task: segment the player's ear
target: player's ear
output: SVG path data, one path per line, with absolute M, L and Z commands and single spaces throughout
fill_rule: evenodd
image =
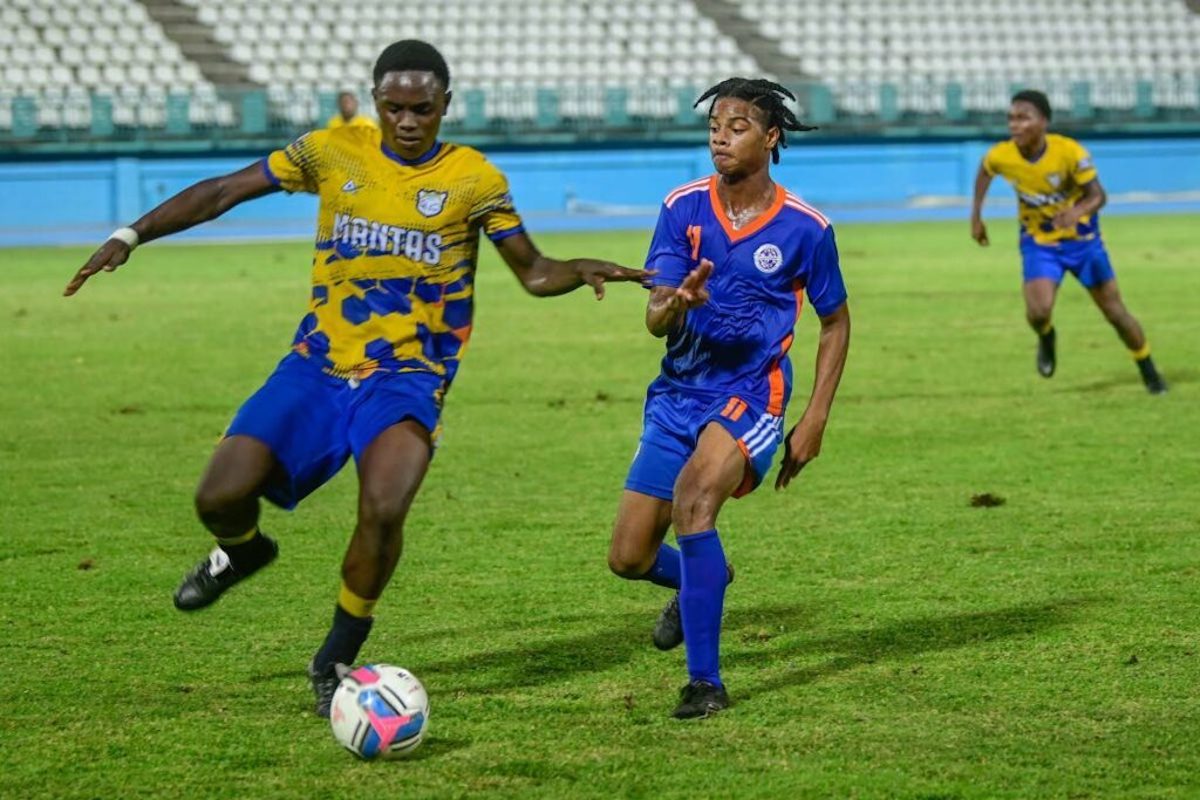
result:
M 443 110 L 448 109 L 452 98 L 453 93 L 449 90 L 444 91 L 444 103 Z
M 777 126 L 770 126 L 766 132 L 766 150 L 772 150 L 778 144 L 781 132 L 780 128 Z

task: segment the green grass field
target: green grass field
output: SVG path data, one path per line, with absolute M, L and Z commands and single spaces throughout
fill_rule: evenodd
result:
M 605 565 L 610 523 L 639 431 L 643 388 L 656 373 L 662 345 L 642 328 L 643 291 L 617 285 L 602 304 L 583 294 L 546 301 L 525 297 L 489 246 L 480 268 L 475 336 L 446 408 L 444 442 L 409 521 L 405 554 L 362 657 L 405 665 L 423 678 L 433 700 L 429 739 L 409 763 L 359 763 L 336 746 L 326 724 L 313 716 L 303 668 L 325 631 L 338 587 L 338 564 L 353 521 L 354 474 L 349 469 L 291 514 L 267 510 L 263 526 L 282 542 L 279 562 L 209 610 L 185 617 L 170 605 L 177 580 L 211 545 L 191 511 L 191 491 L 229 417 L 283 354 L 307 299 L 309 250 L 303 243 L 207 246 L 149 245 L 116 275 L 102 274 L 69 301 L 58 296 L 86 249 L 0 250 L 0 798 L 736 797 L 1072 798 L 1200 797 L 1200 457 L 1200 314 L 1200 242 L 1193 217 L 1111 217 L 1105 231 L 1128 305 L 1146 326 L 1171 394 L 1147 396 L 1124 349 L 1077 284 L 1068 279 L 1058 302 L 1059 373 L 1049 382 L 1034 374 L 1034 338 L 1024 325 L 1014 227 L 997 221 L 987 251 L 969 241 L 966 223 L 839 227 L 854 324 L 850 358 L 820 457 L 785 494 L 764 487 L 722 515 L 723 540 L 739 575 L 728 596 L 722 661 L 735 706 L 715 719 L 683 724 L 668 717 L 685 676 L 682 649 L 662 655 L 648 641 L 664 590 L 612 577 Z M 640 262 L 648 232 L 536 237 L 546 252 Z M 798 379 L 789 424 L 807 399 L 817 325 L 806 311 L 793 352 Z M 987 491 L 1007 499 L 999 508 L 971 508 L 970 496 Z

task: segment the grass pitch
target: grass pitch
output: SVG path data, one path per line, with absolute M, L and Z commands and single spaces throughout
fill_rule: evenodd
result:
M 717 718 L 690 724 L 668 718 L 684 676 L 682 649 L 665 655 L 650 647 L 649 629 L 666 593 L 650 584 L 621 582 L 605 570 L 609 526 L 639 430 L 643 388 L 656 373 L 662 346 L 642 329 L 643 291 L 615 285 L 602 304 L 583 294 L 544 301 L 526 297 L 487 244 L 479 275 L 476 332 L 444 414 L 446 437 L 409 521 L 405 553 L 363 657 L 407 666 L 423 679 L 433 700 L 429 740 L 410 763 L 360 764 L 336 746 L 325 723 L 313 717 L 303 669 L 328 624 L 355 503 L 351 469 L 290 514 L 267 510 L 263 526 L 281 540 L 281 559 L 209 610 L 183 616 L 169 602 L 178 579 L 210 546 L 190 507 L 192 489 L 223 426 L 284 352 L 307 299 L 306 245 L 148 246 L 115 275 L 101 274 L 70 301 L 57 295 L 88 252 L 79 248 L 0 251 L 0 796 L 72 798 L 621 797 L 1194 797 L 1200 794 L 1200 620 L 1199 481 L 1200 241 L 1191 217 L 1107 218 L 1106 236 L 1128 305 L 1144 324 L 1172 393 L 1148 397 L 1118 339 L 1070 278 L 1058 302 L 1059 374 L 1047 382 L 1034 374 L 1034 338 L 1023 323 L 1014 226 L 994 222 L 990 250 L 975 247 L 964 223 L 839 227 L 854 326 L 850 358 L 820 457 L 786 493 L 768 487 L 726 508 L 720 528 L 739 577 L 728 596 L 722 662 L 735 707 Z M 546 252 L 641 262 L 647 233 L 536 237 Z M 817 330 L 807 311 L 792 350 L 798 379 L 788 423 L 804 408 Z M 999 507 L 972 508 L 973 494 L 1004 497 Z

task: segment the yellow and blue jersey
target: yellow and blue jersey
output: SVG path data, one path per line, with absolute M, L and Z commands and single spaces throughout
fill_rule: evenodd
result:
M 1087 150 L 1076 140 L 1057 134 L 1046 134 L 1046 148 L 1039 157 L 1031 161 L 1025 158 L 1012 140 L 993 145 L 985 155 L 982 165 L 988 175 L 1004 177 L 1014 188 L 1018 198 L 1018 212 L 1023 238 L 1029 237 L 1038 245 L 1051 245 L 1066 241 L 1085 241 L 1099 238 L 1098 215 L 1083 216 L 1073 229 L 1055 230 L 1051 222 L 1058 213 L 1076 204 L 1083 195 L 1083 186 L 1096 179 L 1097 171 Z
M 472 327 L 474 278 L 480 230 L 495 242 L 523 230 L 504 175 L 475 149 L 442 142 L 417 161 L 407 161 L 382 144 L 380 130 L 359 125 L 307 133 L 262 161 L 267 177 L 287 191 L 320 196 L 309 309 L 295 336 L 292 349 L 336 377 L 362 379 L 378 371 L 431 373 L 451 382 Z

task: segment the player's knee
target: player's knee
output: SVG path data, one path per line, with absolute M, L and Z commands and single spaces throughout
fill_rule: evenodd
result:
M 217 484 L 203 483 L 198 488 L 194 497 L 194 505 L 199 518 L 207 523 L 218 523 L 225 518 L 238 513 L 247 500 L 243 493 L 232 487 Z
M 625 579 L 634 580 L 643 577 L 650 567 L 645 558 L 639 558 L 637 554 L 619 550 L 613 548 L 608 555 L 608 567 L 617 576 Z
M 1129 317 L 1128 312 L 1120 302 L 1109 302 L 1101 305 L 1101 312 L 1109 323 L 1116 326 L 1120 326 L 1126 323 Z
M 398 535 L 402 529 L 407 510 L 412 497 L 403 493 L 383 491 L 373 492 L 364 490 L 359 506 L 359 521 L 361 526 L 379 531 L 387 536 Z
M 672 512 L 673 523 L 677 532 L 691 533 L 715 527 L 716 515 L 720 505 L 720 499 L 715 491 L 702 486 L 694 487 L 677 487 Z

